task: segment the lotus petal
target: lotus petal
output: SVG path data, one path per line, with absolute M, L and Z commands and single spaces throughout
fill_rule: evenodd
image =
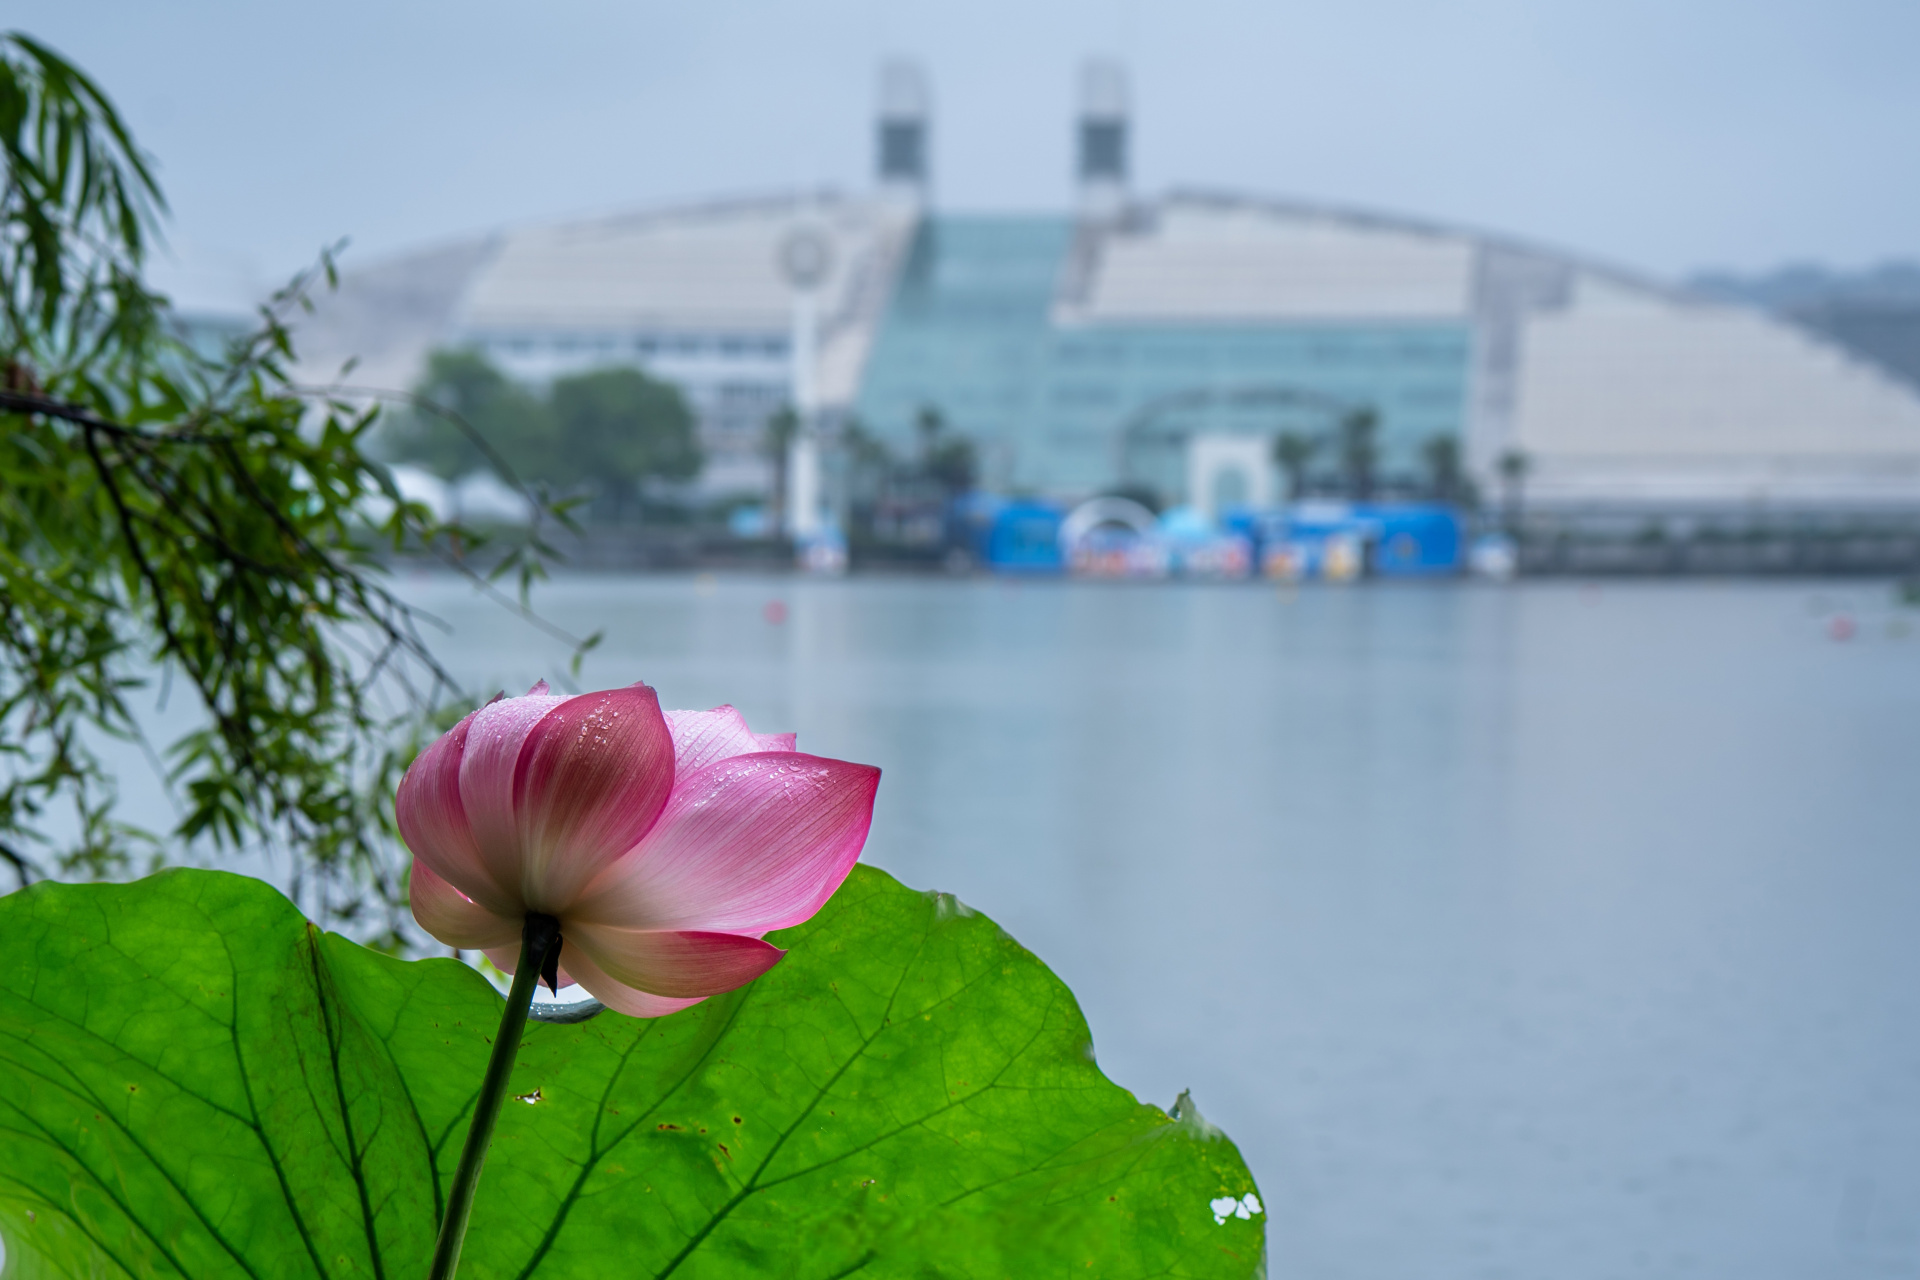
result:
M 873 767 L 797 753 L 773 752 L 722 759 L 679 781 L 666 808 L 640 845 L 590 884 L 570 911 L 570 920 L 633 929 L 692 930 L 758 934 L 806 920 L 832 895 L 857 860 L 869 827 L 880 771 Z
M 703 711 L 685 710 L 668 711 L 664 714 L 673 736 L 676 755 L 676 776 L 684 777 L 720 759 L 772 750 L 792 751 L 797 737 L 793 734 L 760 735 L 752 732 L 742 714 L 730 704 Z
M 781 949 L 751 936 L 718 932 L 629 930 L 602 925 L 574 924 L 567 937 L 567 948 L 578 947 L 592 963 L 619 983 L 650 994 L 671 998 L 708 997 L 743 985 L 773 967 L 785 953 Z
M 656 995 L 627 986 L 608 976 L 580 949 L 570 951 L 562 949 L 575 976 L 573 980 L 608 1007 L 629 1016 L 649 1018 L 666 1016 L 697 1004 L 706 997 L 669 997 Z
M 419 754 L 408 769 L 395 796 L 395 815 L 401 836 L 416 858 L 430 865 L 441 879 L 498 914 L 514 914 L 519 908 L 517 890 L 499 884 L 478 851 L 459 793 L 459 774 L 464 748 L 474 715 L 469 715 Z
M 519 821 L 515 811 L 515 782 L 521 753 L 533 725 L 566 700 L 543 692 L 491 702 L 471 716 L 459 768 L 460 797 L 479 858 L 501 889 L 524 901 L 525 857 Z
M 639 685 L 569 698 L 543 715 L 526 733 L 515 774 L 515 801 L 523 858 L 523 895 L 529 909 L 561 915 L 595 874 L 636 845 L 666 805 L 674 779 L 674 745 L 653 689 Z

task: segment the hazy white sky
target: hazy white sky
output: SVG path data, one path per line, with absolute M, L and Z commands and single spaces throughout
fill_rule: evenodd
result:
M 1067 206 L 1073 70 L 1088 55 L 1120 56 L 1135 78 L 1137 186 L 1204 185 L 1351 204 L 1492 228 L 1671 276 L 1709 265 L 1756 269 L 1795 259 L 1849 266 L 1920 254 L 1920 0 L 1230 0 L 848 0 L 558 1 L 516 5 L 490 0 L 198 0 L 12 0 L 3 21 L 51 42 L 100 77 L 159 161 L 174 208 L 172 285 L 188 303 L 236 302 L 301 265 L 319 244 L 350 235 L 352 262 L 512 221 L 808 183 L 856 188 L 868 181 L 875 67 L 889 53 L 919 57 L 934 83 L 937 200 L 947 208 L 1057 210 Z

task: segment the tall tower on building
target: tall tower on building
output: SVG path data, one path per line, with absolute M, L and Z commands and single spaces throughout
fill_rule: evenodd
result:
M 925 76 L 917 63 L 894 58 L 883 65 L 880 76 L 876 136 L 876 176 L 883 192 L 918 203 L 925 201 L 929 172 L 929 95 Z
M 1125 70 L 1116 62 L 1093 59 L 1082 67 L 1079 88 L 1079 111 L 1077 125 L 1077 175 L 1081 216 L 1100 220 L 1115 216 L 1126 203 L 1129 170 L 1129 94 Z

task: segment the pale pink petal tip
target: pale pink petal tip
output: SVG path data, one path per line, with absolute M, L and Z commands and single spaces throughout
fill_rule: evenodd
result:
M 402 838 L 416 859 L 431 867 L 437 876 L 496 914 L 513 915 L 518 908 L 518 888 L 502 886 L 492 874 L 478 848 L 460 796 L 459 778 L 468 732 L 478 713 L 473 713 L 426 748 L 411 764 L 395 795 L 395 814 Z
M 519 937 L 522 927 L 519 920 L 497 914 L 468 898 L 439 876 L 423 861 L 415 859 L 409 876 L 409 906 L 417 922 L 432 936 L 441 942 L 460 949 L 485 949 L 509 946 Z
M 735 989 L 755 979 L 778 963 L 784 951 L 755 937 L 729 933 L 693 931 L 654 931 L 576 924 L 568 932 L 568 946 L 578 948 L 600 969 L 620 984 L 655 995 L 673 998 L 703 998 Z
M 645 1018 L 663 1017 L 698 1004 L 704 997 L 665 997 L 634 989 L 613 979 L 602 970 L 581 949 L 563 949 L 563 955 L 575 979 L 583 988 L 609 1008 L 626 1015 Z
M 516 811 L 516 779 L 523 746 L 537 722 L 566 699 L 543 695 L 529 695 L 493 702 L 476 713 L 468 723 L 458 767 L 458 795 L 477 857 L 501 892 L 518 900 L 522 912 L 526 911 L 526 843 Z M 469 885 L 469 896 L 480 897 Z
M 760 737 L 751 731 L 741 713 L 729 704 L 706 710 L 669 710 L 664 713 L 673 737 L 676 755 L 676 773 L 683 777 L 720 760 L 765 750 Z
M 527 696 L 549 695 L 551 691 L 548 682 L 542 678 L 534 684 L 528 691 Z
M 765 751 L 794 751 L 796 743 L 796 734 L 760 734 L 752 731 L 743 715 L 732 705 L 724 705 L 704 711 L 670 710 L 665 712 L 676 745 L 676 767 L 682 773 L 688 773 L 722 759 Z

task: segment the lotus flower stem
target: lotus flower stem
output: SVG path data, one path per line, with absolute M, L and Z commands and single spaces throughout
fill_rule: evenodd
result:
M 522 932 L 520 956 L 506 1001 L 439 1231 L 429 1280 L 454 1280 L 477 1187 L 537 986 L 560 939 L 560 923 L 554 916 L 528 912 Z

